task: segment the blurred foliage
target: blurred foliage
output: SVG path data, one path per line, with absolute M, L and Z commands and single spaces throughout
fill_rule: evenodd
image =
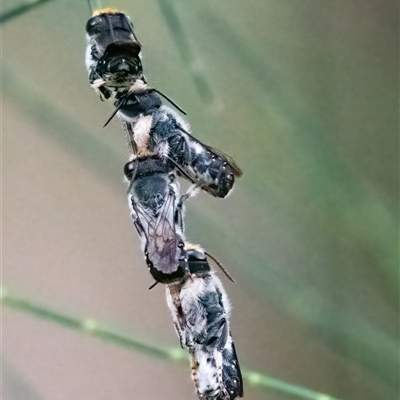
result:
M 17 6 L 11 9 L 1 13 L 0 18 L 0 24 L 4 23 L 17 17 L 25 13 L 30 11 L 36 7 L 37 7 L 51 0 L 33 0 L 35 1 L 30 1 Z
M 231 197 L 220 203 L 203 195 L 189 204 L 186 221 L 188 238 L 199 243 L 225 261 L 239 283 L 262 305 L 270 301 L 280 310 L 283 319 L 297 321 L 309 331 L 309 340 L 322 343 L 352 367 L 367 371 L 379 381 L 370 399 L 393 397 L 398 393 L 399 367 L 399 266 L 398 86 L 398 3 L 393 1 L 364 0 L 319 2 L 314 0 L 294 1 L 191 0 L 130 2 L 120 0 L 106 4 L 125 10 L 131 17 L 143 46 L 145 72 L 149 82 L 169 95 L 188 112 L 194 136 L 235 156 L 244 173 Z M 78 155 L 110 185 L 120 190 L 120 170 L 126 154 L 114 134 L 98 135 L 106 107 L 98 102 L 88 88 L 83 62 L 83 29 L 87 16 L 87 4 L 58 0 L 7 23 L 3 29 L 2 86 L 3 96 L 15 104 L 49 136 Z M 336 392 L 342 397 L 365 400 L 360 390 L 345 373 Z M 14 1 L 3 0 L 3 10 L 14 7 Z M 48 54 L 48 49 L 60 49 L 57 58 Z M 19 26 L 29 26 L 30 37 Z M 252 312 L 238 308 L 241 313 Z M 60 7 L 64 13 L 60 20 Z
M 81 320 L 48 309 L 48 308 L 40 306 L 29 301 L 18 298 L 11 294 L 4 288 L 0 288 L 2 305 L 18 311 L 27 313 L 41 319 L 48 320 L 68 328 L 82 332 L 107 342 L 136 351 L 141 352 L 149 356 L 171 361 L 184 360 L 187 364 L 188 360 L 188 352 L 180 348 L 175 348 L 165 349 L 143 343 L 130 337 L 125 336 L 114 332 L 101 326 L 97 321 L 91 318 Z M 245 370 L 242 371 L 245 382 L 253 386 L 259 386 L 284 392 L 293 394 L 295 397 L 314 400 L 339 400 L 328 395 L 320 393 L 273 378 L 256 372 Z

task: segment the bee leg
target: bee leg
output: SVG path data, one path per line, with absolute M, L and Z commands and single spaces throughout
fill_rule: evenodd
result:
M 187 282 L 189 279 L 192 283 L 193 281 L 193 277 L 187 265 L 184 268 L 184 274 L 181 281 L 183 283 Z
M 175 220 L 176 222 L 180 227 L 182 231 L 184 231 L 183 212 L 183 203 L 191 197 L 197 194 L 198 187 L 194 184 L 189 187 L 189 188 L 185 194 L 181 196 L 179 201 L 176 206 Z
M 175 331 L 176 331 L 179 338 L 180 345 L 183 350 L 185 347 L 183 338 L 181 328 L 180 328 L 178 323 L 174 322 Z
M 191 375 L 192 381 L 193 381 L 198 394 L 199 395 L 200 395 L 199 390 L 199 381 L 197 375 L 197 373 L 199 365 L 198 361 L 196 360 L 196 356 L 195 351 L 192 347 L 189 351 L 190 357 Z
M 188 200 L 188 199 L 198 194 L 199 188 L 197 185 L 198 184 L 194 184 L 190 186 L 186 193 L 181 196 L 179 201 L 177 205 L 177 209 L 180 210 L 184 209 L 183 208 L 183 203 Z
M 180 228 L 183 233 L 184 230 L 184 225 L 182 213 L 182 209 L 181 208 L 179 209 L 177 208 L 175 212 L 175 222 Z
M 140 237 L 141 236 L 145 234 L 145 233 L 144 229 L 139 219 L 137 218 L 136 217 L 133 221 L 135 227 Z
M 135 156 L 138 152 L 138 149 L 136 143 L 134 139 L 134 132 L 132 128 L 132 124 L 127 122 L 125 122 L 124 126 L 126 133 L 126 134 L 128 141 L 128 147 L 131 153 L 135 154 Z
M 103 102 L 111 97 L 111 92 L 103 86 L 99 86 L 98 91 L 99 89 L 100 95 L 100 97 Z

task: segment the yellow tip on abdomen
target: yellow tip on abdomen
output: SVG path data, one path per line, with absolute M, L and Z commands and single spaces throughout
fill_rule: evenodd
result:
M 112 8 L 101 8 L 103 9 L 96 10 L 93 12 L 93 16 L 96 16 L 102 14 L 115 14 L 121 12 L 117 10 Z

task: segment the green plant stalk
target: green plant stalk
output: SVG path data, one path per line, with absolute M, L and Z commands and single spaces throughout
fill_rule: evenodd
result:
M 183 61 L 189 69 L 197 91 L 203 102 L 210 104 L 214 99 L 214 94 L 208 79 L 204 72 L 201 68 L 196 67 L 197 59 L 195 55 L 195 52 L 187 39 L 188 35 L 185 30 L 176 10 L 172 2 L 161 0 L 157 0 L 159 7 L 174 40 L 180 55 Z
M 32 1 L 28 1 L 21 5 L 15 7 L 10 10 L 0 14 L 0 24 L 7 22 L 37 7 L 51 0 L 34 0 Z
M 144 343 L 136 340 L 131 337 L 125 336 L 104 328 L 94 319 L 88 318 L 81 319 L 68 316 L 61 313 L 33 303 L 33 302 L 19 298 L 9 294 L 5 288 L 0 287 L 0 296 L 2 305 L 14 310 L 20 311 L 41 319 L 47 320 L 70 329 L 89 335 L 125 348 L 137 351 L 159 359 L 174 361 L 188 360 L 187 352 L 179 348 L 162 348 Z M 264 374 L 244 369 L 243 374 L 244 379 L 249 385 L 262 387 L 292 394 L 300 398 L 315 400 L 340 400 L 340 399 L 321 393 L 268 376 Z

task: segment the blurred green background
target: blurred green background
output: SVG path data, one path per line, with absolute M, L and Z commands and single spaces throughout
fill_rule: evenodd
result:
M 399 252 L 398 207 L 399 5 L 396 1 L 360 0 L 343 1 L 289 0 L 116 0 L 101 3 L 124 11 L 130 16 L 143 47 L 143 64 L 149 84 L 162 90 L 186 110 L 195 137 L 234 156 L 244 172 L 233 193 L 223 201 L 202 193 L 186 205 L 187 238 L 200 244 L 220 259 L 238 281 L 235 285 L 223 280 L 233 304 L 232 328 L 241 366 L 345 400 L 395 400 L 399 394 Z M 2 25 L 2 284 L 14 294 L 72 316 L 97 318 L 111 329 L 160 346 L 178 346 L 161 285 L 149 292 L 150 280 L 128 212 L 122 170 L 129 154 L 117 118 L 105 129 L 101 127 L 112 111 L 111 105 L 100 102 L 88 84 L 84 63 L 85 25 L 90 13 L 87 1 L 53 0 Z M 2 307 L 3 400 L 196 399 L 187 364 L 168 363 L 69 331 L 63 327 Z M 297 396 L 248 384 L 245 388 L 246 399 L 292 400 Z M 14 0 L 2 0 L 3 13 L 21 3 Z

